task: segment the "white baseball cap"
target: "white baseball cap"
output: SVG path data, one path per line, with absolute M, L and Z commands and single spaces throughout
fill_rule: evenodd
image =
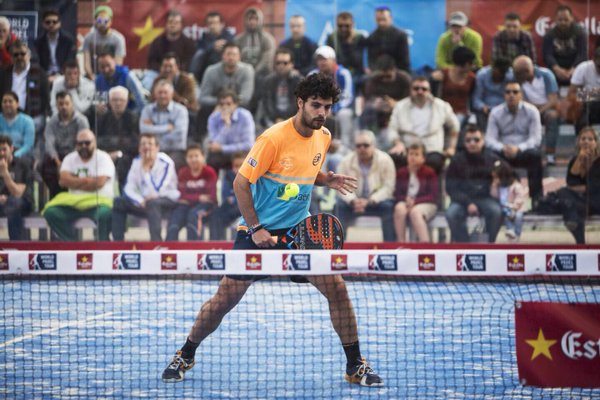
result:
M 316 51 L 315 52 L 315 58 L 318 57 L 322 57 L 326 59 L 331 59 L 335 60 L 336 59 L 336 55 L 335 51 L 332 47 L 324 45 L 319 47 L 318 47 Z
M 468 18 L 463 12 L 459 11 L 450 14 L 449 20 L 448 23 L 450 26 L 459 26 L 463 27 L 467 25 L 468 23 Z

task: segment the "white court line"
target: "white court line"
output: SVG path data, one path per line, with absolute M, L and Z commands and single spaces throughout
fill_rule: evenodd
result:
M 27 340 L 59 330 L 68 327 L 82 325 L 90 321 L 103 318 L 113 314 L 112 312 L 107 313 L 89 317 L 82 320 L 63 323 L 57 326 L 52 328 L 48 328 L 29 334 L 20 336 L 7 341 L 0 344 L 0 349 L 1 349 L 15 343 L 21 342 Z

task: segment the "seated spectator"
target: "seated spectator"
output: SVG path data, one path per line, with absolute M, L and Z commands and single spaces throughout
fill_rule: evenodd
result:
M 505 102 L 495 107 L 491 111 L 486 133 L 486 144 L 489 149 L 495 152 L 512 166 L 527 169 L 529 191 L 532 201 L 532 209 L 535 209 L 540 198 L 543 194 L 542 184 L 543 172 L 541 149 L 541 122 L 539 110 L 533 105 L 523 101 L 520 83 L 512 81 L 505 84 Z
M 43 180 L 49 190 L 50 196 L 53 197 L 63 190 L 59 184 L 59 172 L 62 161 L 66 155 L 76 150 L 76 139 L 79 132 L 89 129 L 89 124 L 87 119 L 80 113 L 75 110 L 71 96 L 65 92 L 59 92 L 56 97 L 58 112 L 50 118 L 44 132 L 44 143 L 41 149 L 43 153 L 39 167 L 40 173 Z
M 11 140 L 11 146 L 14 151 L 14 157 L 21 158 L 26 158 L 31 165 L 33 154 L 33 149 L 35 141 L 35 132 L 33 119 L 25 113 L 19 111 L 18 104 L 19 103 L 17 93 L 9 91 L 2 95 L 2 105 L 1 103 L 2 112 L 0 115 L 0 131 L 3 136 L 8 136 Z
M 436 49 L 436 65 L 438 69 L 448 68 L 453 64 L 452 57 L 453 52 L 456 47 L 463 46 L 472 50 L 475 55 L 475 61 L 474 66 L 477 69 L 482 67 L 482 58 L 481 60 L 483 40 L 480 34 L 467 26 L 469 21 L 466 15 L 461 10 L 450 14 L 448 22 L 449 28 L 446 32 L 441 35 L 438 41 Z
M 527 206 L 526 202 L 528 198 L 527 192 L 520 182 L 520 179 L 513 169 L 506 163 L 499 160 L 495 162 L 492 172 L 491 196 L 498 199 L 501 207 L 504 223 L 506 229 L 505 234 L 508 239 L 513 242 L 518 242 L 522 232 L 524 214 L 527 210 Z
M 493 35 L 492 50 L 491 60 L 505 59 L 511 62 L 518 56 L 522 55 L 527 56 L 535 63 L 537 62 L 535 46 L 532 36 L 528 31 L 521 29 L 521 19 L 518 13 L 510 12 L 505 16 L 504 23 L 504 28 Z
M 95 80 L 96 90 L 104 102 L 96 106 L 96 112 L 106 112 L 106 101 L 108 97 L 108 91 L 113 87 L 118 86 L 122 86 L 128 89 L 129 93 L 129 97 L 128 108 L 137 112 L 140 112 L 146 103 L 144 90 L 141 83 L 135 75 L 127 66 L 116 64 L 116 60 L 110 52 L 101 52 L 98 56 L 98 68 L 99 72 Z
M 160 72 L 153 84 L 151 90 L 152 96 L 154 93 L 154 86 L 161 80 L 166 80 L 172 83 L 174 89 L 173 100 L 185 106 L 188 110 L 190 118 L 194 118 L 199 108 L 197 100 L 196 83 L 192 75 L 181 70 L 179 66 L 179 61 L 176 54 L 171 52 L 164 54 L 160 67 Z M 152 101 L 156 100 L 154 97 Z
M 544 64 L 554 73 L 559 85 L 569 85 L 573 73 L 576 66 L 587 60 L 587 34 L 583 27 L 578 24 L 574 19 L 572 11 L 570 7 L 566 5 L 558 5 L 555 16 L 555 24 L 544 36 L 542 50 Z
M 513 63 L 513 71 L 515 78 L 521 85 L 524 99 L 538 108 L 543 123 L 546 127 L 545 136 L 545 149 L 547 165 L 554 165 L 556 145 L 559 133 L 560 115 L 558 111 L 559 105 L 559 90 L 555 77 L 549 69 L 537 66 L 535 66 L 530 58 L 526 56 L 518 56 Z
M 209 66 L 217 63 L 221 61 L 224 48 L 227 43 L 232 42 L 234 37 L 226 28 L 223 17 L 219 12 L 213 11 L 209 11 L 205 17 L 205 22 L 206 28 L 203 32 L 198 43 L 197 50 L 194 54 L 191 62 L 189 71 L 194 75 L 197 82 L 202 82 L 205 70 Z
M 386 6 L 382 6 L 375 9 L 375 17 L 377 28 L 371 33 L 367 39 L 367 50 L 368 64 L 369 68 L 374 69 L 379 60 L 382 55 L 388 55 L 393 59 L 397 68 L 410 74 L 410 60 L 408 40 L 407 34 L 402 30 L 394 26 L 392 15 L 390 8 Z
M 208 220 L 211 213 L 217 204 L 217 174 L 213 168 L 207 165 L 200 145 L 192 144 L 186 150 L 186 165 L 178 171 L 178 189 L 181 195 L 169 218 L 166 241 L 177 241 L 182 227 L 186 227 L 188 241 L 202 240 L 204 222 Z
M 591 60 L 583 62 L 577 66 L 571 79 L 571 84 L 568 96 L 571 102 L 571 107 L 580 105 L 579 101 L 577 98 L 577 92 L 581 89 L 583 103 L 580 111 L 580 115 L 573 118 L 576 128 L 576 132 L 580 132 L 583 127 L 594 124 L 600 124 L 600 47 L 594 48 L 594 55 Z
M 119 32 L 112 28 L 112 24 L 113 12 L 111 8 L 105 5 L 101 5 L 96 8 L 94 14 L 94 26 L 91 31 L 86 34 L 83 41 L 84 65 L 85 75 L 92 81 L 96 80 L 96 75 L 100 69 L 99 60 L 101 53 L 108 53 L 112 55 L 116 64 L 122 65 L 126 54 L 126 46 L 125 37 Z
M 295 115 L 297 108 L 294 92 L 297 85 L 302 77 L 294 68 L 294 63 L 291 50 L 285 48 L 278 48 L 275 54 L 275 65 L 274 72 L 267 77 L 261 89 L 260 101 L 262 113 L 261 123 L 265 126 L 269 126 L 287 119 Z
M 139 155 L 138 147 L 139 131 L 139 117 L 132 111 L 127 109 L 128 93 L 127 89 L 121 86 L 115 86 L 109 90 L 108 111 L 98 115 L 96 124 L 98 148 L 108 153 L 115 165 L 120 193 L 123 193 L 124 186 L 126 181 L 127 175 L 134 158 Z
M 177 186 L 177 177 L 174 164 L 167 154 L 159 152 L 160 148 L 158 138 L 152 134 L 142 133 L 140 137 L 139 150 L 140 156 L 134 159 L 128 175 L 124 191 L 121 196 L 115 199 L 113 207 L 112 225 L 113 239 L 117 241 L 123 241 L 128 214 L 146 218 L 149 226 L 150 240 L 155 241 L 161 241 L 161 222 L 163 218 L 167 218 L 175 207 L 180 196 Z
M 315 68 L 314 59 L 314 54 L 317 48 L 317 44 L 305 35 L 305 20 L 303 16 L 297 15 L 292 15 L 289 20 L 289 28 L 291 36 L 280 43 L 280 47 L 289 49 L 292 53 L 292 60 L 293 58 L 295 68 L 304 76 L 306 75 Z
M 416 77 L 412 83 L 410 96 L 397 102 L 392 112 L 389 127 L 390 141 L 393 146 L 389 151 L 399 167 L 406 165 L 406 147 L 416 142 L 420 142 L 424 144 L 426 151 L 426 164 L 433 168 L 439 176 L 445 164 L 446 159 L 452 157 L 456 150 L 457 139 L 459 131 L 459 122 L 449 103 L 431 95 L 430 85 L 426 77 Z
M 342 160 L 338 166 L 336 173 L 357 177 L 357 188 L 355 192 L 344 195 L 338 194 L 338 199 L 336 203 L 336 214 L 339 218 L 347 234 L 347 230 L 355 218 L 362 215 L 374 215 L 380 217 L 384 242 L 395 242 L 393 216 L 394 202 L 393 197 L 395 186 L 395 171 L 394 162 L 388 154 L 376 148 L 376 137 L 371 131 L 360 131 L 355 138 L 355 151 L 347 154 Z
M 249 151 L 254 143 L 256 138 L 254 121 L 251 113 L 247 110 L 239 106 L 239 100 L 236 93 L 231 90 L 224 90 L 219 96 L 219 104 L 217 108 L 210 116 L 208 122 L 207 163 L 216 170 L 230 165 L 232 154 L 242 151 Z
M 456 243 L 470 241 L 467 225 L 467 216 L 478 216 L 485 219 L 485 223 L 489 243 L 494 243 L 502 222 L 502 211 L 498 200 L 490 195 L 493 167 L 498 158 L 495 154 L 485 148 L 485 139 L 477 126 L 468 124 L 465 131 L 464 142 L 465 151 L 458 152 L 451 160 L 446 175 L 446 191 L 450 198 L 451 202 L 446 212 L 446 216 L 451 231 L 452 241 Z
M 408 147 L 407 166 L 397 170 L 396 179 L 395 199 L 397 203 L 394 208 L 394 225 L 397 241 L 406 243 L 406 230 L 407 222 L 410 221 L 411 226 L 414 231 L 419 242 L 431 242 L 427 223 L 435 216 L 437 210 L 438 194 L 438 180 L 435 171 L 425 164 L 425 147 L 419 143 L 415 143 Z
M 6 68 L 0 72 L 0 93 L 5 93 L 9 91 L 13 91 L 17 94 L 19 101 L 19 108 L 28 115 L 33 118 L 36 132 L 36 136 L 41 134 L 45 126 L 47 116 L 49 112 L 49 89 L 47 76 L 45 72 L 39 65 L 31 61 L 31 52 L 26 42 L 18 40 L 11 45 L 11 54 L 13 61 L 13 65 Z
M 346 68 L 351 72 L 354 83 L 362 82 L 362 78 L 364 74 L 363 55 L 367 42 L 367 38 L 361 33 L 355 30 L 353 14 L 345 11 L 338 14 L 336 18 L 336 25 L 337 29 L 328 36 L 325 44 L 335 50 L 337 62 Z
M 46 205 L 42 212 L 56 239 L 66 241 L 77 241 L 77 234 L 73 224 L 78 218 L 89 218 L 96 222 L 98 239 L 102 241 L 108 241 L 111 223 L 111 209 L 114 196 L 114 189 L 115 167 L 107 153 L 96 148 L 95 135 L 88 128 L 78 133 L 76 139 L 76 150 L 66 156 L 60 166 L 60 178 L 59 183 L 61 187 L 68 189 L 68 192 L 62 192 L 53 197 Z
M 11 138 L 8 136 L 0 135 L 0 215 L 7 218 L 8 232 L 10 241 L 21 240 L 28 240 L 28 236 L 25 230 L 23 218 L 32 211 L 33 197 L 33 178 L 30 163 L 14 156 L 14 149 Z
M 79 64 L 76 60 L 66 61 L 63 67 L 64 71 L 64 75 L 56 77 L 52 85 L 52 89 L 50 95 L 50 104 L 53 115 L 58 112 L 56 101 L 56 95 L 60 92 L 66 92 L 70 95 L 74 105 L 75 110 L 89 117 L 92 113 L 92 106 L 94 99 L 96 90 L 95 83 L 81 75 Z
M 0 16 L 0 69 L 8 68 L 13 63 L 12 56 L 10 50 L 11 44 L 17 40 L 17 36 L 11 30 L 10 22 L 8 18 L 4 16 Z M 312 58 L 312 52 L 311 55 Z
M 182 105 L 173 100 L 174 91 L 173 86 L 168 80 L 160 80 L 154 87 L 154 94 L 155 102 L 151 103 L 144 107 L 140 117 L 140 132 L 155 135 L 159 141 L 161 150 L 168 154 L 175 163 L 176 168 L 185 165 L 185 150 L 187 146 L 187 140 L 189 119 L 187 109 Z
M 569 161 L 566 178 L 567 187 L 560 189 L 558 194 L 560 199 L 563 217 L 566 226 L 575 239 L 577 244 L 585 244 L 585 220 L 588 215 L 600 214 L 600 150 L 598 144 L 598 133 L 591 127 L 584 127 L 577 137 L 576 152 L 575 156 Z
M 171 53 L 179 60 L 182 71 L 189 71 L 191 59 L 194 54 L 196 46 L 193 40 L 183 34 L 183 18 L 180 12 L 176 10 L 170 10 L 167 15 L 166 23 L 164 33 L 157 37 L 151 44 L 148 53 L 148 68 L 158 73 L 162 63 L 166 54 Z
M 431 75 L 433 79 L 440 82 L 440 97 L 451 105 L 453 110 L 459 121 L 460 126 L 468 118 L 470 111 L 470 97 L 474 89 L 475 81 L 475 74 L 473 71 L 473 64 L 475 56 L 472 50 L 466 47 L 460 46 L 455 48 L 452 54 L 452 60 L 453 64 L 449 67 L 435 72 Z
M 248 7 L 244 13 L 244 30 L 234 38 L 234 42 L 240 47 L 241 61 L 251 65 L 254 69 L 256 78 L 266 77 L 272 71 L 272 60 L 274 59 L 275 45 L 275 39 L 270 33 L 263 29 L 264 18 L 261 9 L 254 7 Z
M 490 111 L 494 107 L 500 104 L 504 101 L 504 90 L 506 82 L 508 82 L 508 73 L 511 63 L 506 59 L 493 59 L 491 65 L 483 67 L 477 71 L 474 90 L 472 97 L 472 107 L 476 115 L 478 124 L 481 129 L 485 132 Z
M 362 129 L 367 129 L 372 131 L 376 134 L 377 140 L 377 147 L 381 149 L 386 149 L 390 147 L 389 136 L 387 130 L 392 112 L 397 102 L 410 94 L 411 77 L 408 73 L 397 68 L 394 61 L 390 56 L 383 54 L 379 58 L 372 72 L 366 75 L 363 88 L 363 96 L 357 98 L 357 102 L 363 105 L 358 107 L 362 109 L 359 119 L 359 124 Z
M 44 30 L 42 34 L 36 38 L 34 44 L 37 54 L 39 63 L 46 72 L 48 76 L 49 82 L 53 82 L 56 77 L 63 73 L 62 69 L 66 62 L 76 60 L 77 50 L 75 41 L 70 34 L 61 29 L 60 13 L 55 9 L 45 10 L 42 16 L 43 28 Z
M 228 226 L 232 224 L 234 220 L 239 219 L 241 216 L 233 188 L 233 182 L 248 153 L 239 152 L 232 155 L 231 168 L 227 169 L 221 181 L 221 205 L 212 212 L 209 218 L 210 236 L 210 241 L 225 240 L 225 232 Z

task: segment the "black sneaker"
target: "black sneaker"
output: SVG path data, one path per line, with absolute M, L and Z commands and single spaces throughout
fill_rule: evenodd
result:
M 182 351 L 178 350 L 170 363 L 167 368 L 163 371 L 162 376 L 162 380 L 168 383 L 179 382 L 183 380 L 185 372 L 193 367 L 195 363 L 194 359 L 188 359 L 181 357 Z
M 384 385 L 382 380 L 373 370 L 368 364 L 366 358 L 361 358 L 360 363 L 346 370 L 346 373 L 344 377 L 346 381 L 363 386 L 372 387 L 379 387 Z

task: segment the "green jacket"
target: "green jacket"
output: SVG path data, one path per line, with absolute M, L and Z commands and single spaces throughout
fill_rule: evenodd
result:
M 469 48 L 476 54 L 475 63 L 475 68 L 482 68 L 482 61 L 481 56 L 483 43 L 481 35 L 477 32 L 467 27 L 464 32 L 461 41 L 457 44 L 452 43 L 452 32 L 449 30 L 442 34 L 439 39 L 436 50 L 436 66 L 438 69 L 447 68 L 453 65 L 452 60 L 452 53 L 455 47 L 462 46 Z

